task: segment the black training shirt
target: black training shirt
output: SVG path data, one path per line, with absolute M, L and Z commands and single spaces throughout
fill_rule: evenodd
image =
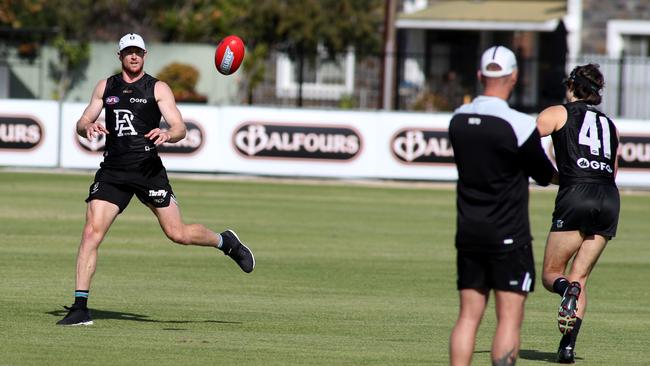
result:
M 457 194 L 457 222 L 456 247 L 461 250 L 471 250 L 489 252 L 508 251 L 531 241 L 528 213 L 528 185 L 530 176 L 543 186 L 549 183 L 555 170 L 543 150 L 540 137 L 534 119 L 530 116 L 511 109 L 505 101 L 497 97 L 479 96 L 470 103 L 462 106 L 455 111 L 450 123 L 449 134 L 458 171 Z

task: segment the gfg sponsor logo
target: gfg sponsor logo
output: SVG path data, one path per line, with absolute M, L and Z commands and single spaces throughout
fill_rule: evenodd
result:
M 608 164 L 604 162 L 592 161 L 589 160 L 585 158 L 581 158 L 576 161 L 578 168 L 579 167 L 583 169 L 587 169 L 589 168 L 595 170 L 604 170 L 610 173 L 613 173 L 612 167 Z
M 138 103 L 145 104 L 147 103 L 147 99 L 145 98 L 135 98 L 133 97 L 129 99 L 130 103 Z
M 362 140 L 360 134 L 350 127 L 319 126 L 305 125 L 274 124 L 247 122 L 238 127 L 235 131 L 233 137 L 233 143 L 236 151 L 246 157 L 265 158 L 319 159 L 324 160 L 343 161 L 355 158 L 360 152 L 362 148 Z
M 620 168 L 650 169 L 650 136 L 620 136 L 619 153 L 619 159 L 618 163 Z
M 165 143 L 157 148 L 159 152 L 167 154 L 193 154 L 200 150 L 204 144 L 204 133 L 199 124 L 191 121 L 185 121 L 186 129 L 187 127 L 186 137 L 182 140 L 175 143 Z M 106 140 L 106 135 L 100 135 L 93 140 L 89 140 L 76 134 L 76 140 L 81 148 L 86 151 L 92 153 L 104 151 Z M 160 127 L 162 129 L 166 129 L 170 126 L 165 122 L 161 120 Z M 97 121 L 105 126 L 105 121 L 102 119 Z
M 43 140 L 43 128 L 40 122 L 33 117 L 25 116 L 0 116 L 0 149 L 19 149 L 23 150 L 35 148 Z
M 410 128 L 398 131 L 391 140 L 391 151 L 394 157 L 402 163 L 411 164 L 454 164 L 453 150 L 446 130 L 431 130 Z

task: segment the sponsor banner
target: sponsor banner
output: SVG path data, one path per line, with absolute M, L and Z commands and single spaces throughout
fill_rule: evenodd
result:
M 76 124 L 88 103 L 64 103 L 62 107 L 61 140 L 61 166 L 65 168 L 97 169 L 103 158 L 102 154 L 105 143 L 105 136 L 101 135 L 90 141 L 77 135 L 76 130 Z M 98 120 L 103 124 L 103 111 Z
M 9 166 L 56 167 L 58 156 L 57 144 L 59 127 L 58 108 L 57 102 L 5 99 L 0 101 L 0 165 Z
M 182 171 L 203 172 L 216 171 L 216 144 L 208 145 L 207 141 L 218 136 L 219 116 L 218 109 L 213 107 L 199 106 L 189 106 L 180 104 L 179 108 L 186 124 L 187 133 L 184 139 L 176 143 L 166 143 L 158 147 L 161 158 L 169 171 Z M 76 134 L 76 123 L 87 104 L 75 103 L 66 103 L 63 107 L 63 133 L 61 138 L 62 154 L 62 167 L 71 168 L 78 168 L 97 169 L 102 160 L 106 137 L 102 135 L 92 140 L 87 139 Z M 100 123 L 104 123 L 103 111 L 98 120 Z M 161 121 L 161 128 L 169 127 L 165 121 Z
M 457 179 L 457 173 L 453 158 L 453 153 L 447 130 L 451 115 L 446 113 L 420 113 L 380 112 L 378 124 L 380 124 L 380 139 L 378 155 L 381 160 L 380 178 L 435 180 L 451 181 Z
M 619 120 L 613 119 L 618 129 L 620 142 L 618 151 L 619 155 L 618 163 L 619 167 L 617 177 L 617 184 L 621 186 L 630 186 L 650 187 L 650 124 L 648 121 L 630 120 Z
M 619 152 L 619 169 L 623 170 L 630 169 L 642 169 L 650 172 L 650 133 L 644 136 L 640 135 L 635 136 L 627 135 L 620 135 Z
M 379 162 L 373 153 L 377 126 L 376 114 L 342 111 L 327 111 L 323 110 L 232 107 L 223 107 L 222 112 L 223 130 L 229 141 L 221 146 L 220 155 L 223 159 L 219 163 L 219 170 L 233 173 L 343 178 L 358 177 L 370 177 L 375 175 L 375 168 Z
M 436 130 L 427 128 L 406 128 L 398 131 L 391 140 L 391 151 L 396 159 L 405 164 L 454 164 L 453 152 L 447 130 L 443 129 Z
M 185 138 L 177 143 L 166 143 L 159 147 L 160 155 L 168 171 L 189 172 L 216 172 L 218 168 L 218 163 L 221 159 L 219 152 L 219 145 L 226 143 L 227 137 L 222 131 L 222 125 L 220 108 L 212 106 L 202 106 L 183 104 L 179 104 L 178 107 L 183 117 L 187 130 Z
M 372 111 L 365 112 L 329 110 L 201 106 L 179 104 L 187 129 L 187 137 L 181 142 L 159 146 L 161 157 L 169 171 L 190 172 L 217 172 L 262 175 L 340 178 L 363 178 L 456 181 L 457 174 L 447 130 L 451 114 Z M 103 158 L 105 136 L 90 141 L 77 135 L 74 128 L 85 107 L 86 103 L 63 103 L 61 113 L 61 127 L 58 122 L 59 112 L 57 103 L 48 101 L 0 100 L 0 165 L 21 166 L 55 167 L 60 155 L 60 166 L 66 168 L 97 169 Z M 645 121 L 615 120 L 620 133 L 618 184 L 622 186 L 639 186 L 650 187 L 650 123 Z M 551 138 L 546 136 L 542 142 L 547 153 L 553 161 L 553 148 Z M 583 161 L 583 166 L 596 169 L 590 161 Z
M 319 126 L 312 126 L 305 124 L 288 125 L 260 122 L 246 122 L 234 130 L 233 137 L 233 145 L 238 153 L 247 158 L 268 158 L 275 159 L 279 158 L 313 160 L 342 161 L 353 159 L 359 155 L 362 143 L 360 134 L 350 127 L 342 126 L 335 127 Z

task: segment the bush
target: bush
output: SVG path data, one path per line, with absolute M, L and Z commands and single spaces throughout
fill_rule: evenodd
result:
M 170 87 L 177 102 L 207 102 L 207 96 L 200 94 L 195 91 L 195 86 L 199 77 L 199 73 L 197 69 L 191 65 L 178 63 L 171 63 L 163 68 L 156 77 L 160 80 L 166 82 Z

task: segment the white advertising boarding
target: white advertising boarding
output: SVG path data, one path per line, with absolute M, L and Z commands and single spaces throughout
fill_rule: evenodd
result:
M 457 175 L 447 129 L 451 114 L 368 111 L 201 106 L 179 104 L 187 129 L 187 137 L 179 142 L 158 147 L 167 170 L 180 172 L 233 173 L 239 174 L 302 177 L 398 179 L 415 180 L 456 181 Z M 0 165 L 97 169 L 103 158 L 105 135 L 90 141 L 75 134 L 75 125 L 86 105 L 82 103 L 64 103 L 61 110 L 61 123 L 59 123 L 59 108 L 57 102 L 16 100 L 0 100 Z M 620 133 L 618 185 L 632 187 L 650 187 L 650 122 L 636 120 L 614 120 Z M 552 142 L 548 137 L 542 141 L 547 152 L 553 159 Z
M 221 135 L 218 130 L 220 125 L 219 120 L 219 109 L 202 106 L 178 105 L 187 128 L 187 133 L 185 139 L 173 144 L 167 143 L 159 147 L 160 155 L 167 169 L 171 171 L 190 172 L 216 172 L 218 157 L 216 152 L 219 145 L 218 139 Z M 77 103 L 67 103 L 63 105 L 62 120 L 63 118 L 61 141 L 61 167 L 68 168 L 97 169 L 103 159 L 103 153 L 106 137 L 102 135 L 92 140 L 87 139 L 76 134 L 76 124 L 87 104 Z M 98 120 L 102 124 L 104 122 L 103 111 Z
M 51 101 L 44 101 L 5 99 L 0 101 L 0 166 L 49 167 L 56 167 L 58 155 L 59 119 L 59 113 L 58 103 Z

